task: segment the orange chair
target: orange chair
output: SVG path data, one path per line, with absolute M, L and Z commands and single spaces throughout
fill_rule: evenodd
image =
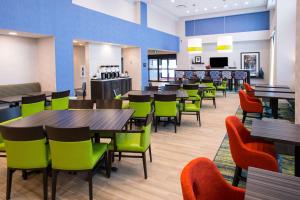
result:
M 242 122 L 244 123 L 247 116 L 247 113 L 258 113 L 260 114 L 259 118 L 262 119 L 263 115 L 263 107 L 262 103 L 259 99 L 252 97 L 249 96 L 242 90 L 239 91 L 240 104 L 243 111 L 243 118 Z
M 227 131 L 229 138 L 230 149 L 232 157 L 236 165 L 235 176 L 234 174 L 233 185 L 237 187 L 240 177 L 241 179 L 241 173 L 243 169 L 247 170 L 249 166 L 277 172 L 279 171 L 278 163 L 276 157 L 275 148 L 274 144 L 261 140 L 251 138 L 250 133 L 244 126 L 241 122 L 239 118 L 235 116 L 230 116 L 225 119 Z
M 247 94 L 252 97 L 254 97 L 254 94 L 255 90 L 249 85 L 251 84 L 245 83 L 243 84 Z
M 245 190 L 231 185 L 226 182 L 214 163 L 210 160 L 206 158 L 198 158 L 193 160 L 188 164 L 184 168 L 181 175 L 181 183 L 183 198 L 185 200 L 221 200 L 219 199 L 226 200 L 244 200 Z

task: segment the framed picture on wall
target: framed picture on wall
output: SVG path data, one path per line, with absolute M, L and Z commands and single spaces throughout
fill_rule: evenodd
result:
M 201 56 L 195 56 L 194 59 L 194 64 L 201 64 Z
M 246 69 L 250 70 L 250 76 L 258 76 L 260 68 L 260 52 L 242 52 L 241 55 L 241 69 Z
M 81 65 L 80 77 L 85 78 L 85 65 Z

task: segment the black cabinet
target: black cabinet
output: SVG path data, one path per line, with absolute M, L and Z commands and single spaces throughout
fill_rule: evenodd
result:
M 91 80 L 91 98 L 92 100 L 101 99 L 107 99 L 109 100 L 114 98 L 114 95 L 113 90 L 119 90 L 122 95 L 126 93 L 131 90 L 132 86 L 131 78 L 118 78 L 120 79 L 101 80 Z

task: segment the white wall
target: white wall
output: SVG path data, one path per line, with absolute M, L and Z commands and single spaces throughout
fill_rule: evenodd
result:
M 295 82 L 295 69 L 294 71 L 295 66 L 296 54 L 295 56 L 296 48 L 296 4 L 297 0 L 291 0 L 287 1 L 283 0 L 277 0 L 276 12 L 276 57 L 275 61 L 276 63 L 276 68 L 275 73 L 276 83 L 279 84 L 289 85 L 292 88 L 294 88 Z
M 135 7 L 139 5 L 135 1 L 121 0 L 72 0 L 72 3 L 77 5 L 80 6 L 93 10 L 109 15 L 125 20 L 136 23 L 140 23 L 139 18 L 139 10 Z
M 0 85 L 9 84 L 15 84 L 35 82 L 37 81 L 37 51 L 38 53 L 37 40 L 35 39 L 0 35 Z
M 135 90 L 141 90 L 142 88 L 142 83 L 141 76 L 142 78 L 141 65 L 141 49 L 139 48 L 126 48 L 122 49 L 123 62 L 124 72 L 127 71 L 128 71 L 129 75 L 132 79 L 132 89 Z
M 148 23 L 148 27 L 151 28 L 164 32 L 174 35 L 177 35 L 177 23 L 178 19 L 176 17 L 169 14 L 165 11 L 153 5 L 149 4 L 148 3 L 147 10 L 147 15 Z
M 37 39 L 37 49 L 38 47 L 37 56 L 37 71 L 36 69 L 37 77 L 37 81 L 40 82 L 43 91 L 56 91 L 56 72 L 55 55 L 55 51 L 54 38 L 53 37 L 49 37 L 47 38 L 43 38 Z
M 297 37 L 297 41 L 296 60 L 296 64 L 295 71 L 297 83 L 299 83 L 300 77 L 300 1 L 298 0 L 297 5 L 297 23 L 296 21 L 297 27 L 297 31 L 296 33 Z M 295 103 L 296 107 L 296 113 L 295 111 L 296 117 L 296 123 L 299 124 L 300 124 L 300 86 L 299 84 L 295 84 L 295 91 L 296 99 Z
M 85 78 L 88 76 L 87 73 L 89 71 L 85 70 L 86 74 L 86 77 L 82 77 L 81 76 L 81 66 L 84 65 L 84 66 L 86 65 L 85 60 L 86 62 L 85 51 L 85 47 L 83 46 L 74 46 L 73 51 L 74 49 L 74 87 L 77 88 L 81 88 L 82 84 L 82 82 L 86 82 L 88 80 Z

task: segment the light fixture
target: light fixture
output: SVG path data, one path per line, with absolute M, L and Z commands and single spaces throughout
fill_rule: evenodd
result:
M 203 49 L 202 44 L 202 39 L 200 38 L 192 38 L 188 39 L 188 47 L 187 49 L 189 53 L 194 54 L 198 53 L 202 53 Z
M 215 7 L 214 5 L 213 9 L 217 9 L 216 5 Z
M 209 8 L 204 8 L 204 11 L 207 11 L 208 9 Z
M 174 0 L 169 0 L 173 3 L 176 1 Z
M 224 52 L 232 52 L 233 48 L 233 40 L 232 36 L 219 36 L 217 40 L 217 45 L 216 50 L 221 53 Z
M 222 7 L 227 8 L 229 6 L 226 4 Z
M 245 5 L 248 5 L 250 3 L 247 1 L 246 0 Z
M 190 13 L 189 9 L 188 11 L 187 9 L 186 13 Z
M 16 32 L 10 32 L 7 34 L 12 35 L 18 35 L 18 33 Z
M 234 3 L 234 6 L 238 6 L 238 3 Z

